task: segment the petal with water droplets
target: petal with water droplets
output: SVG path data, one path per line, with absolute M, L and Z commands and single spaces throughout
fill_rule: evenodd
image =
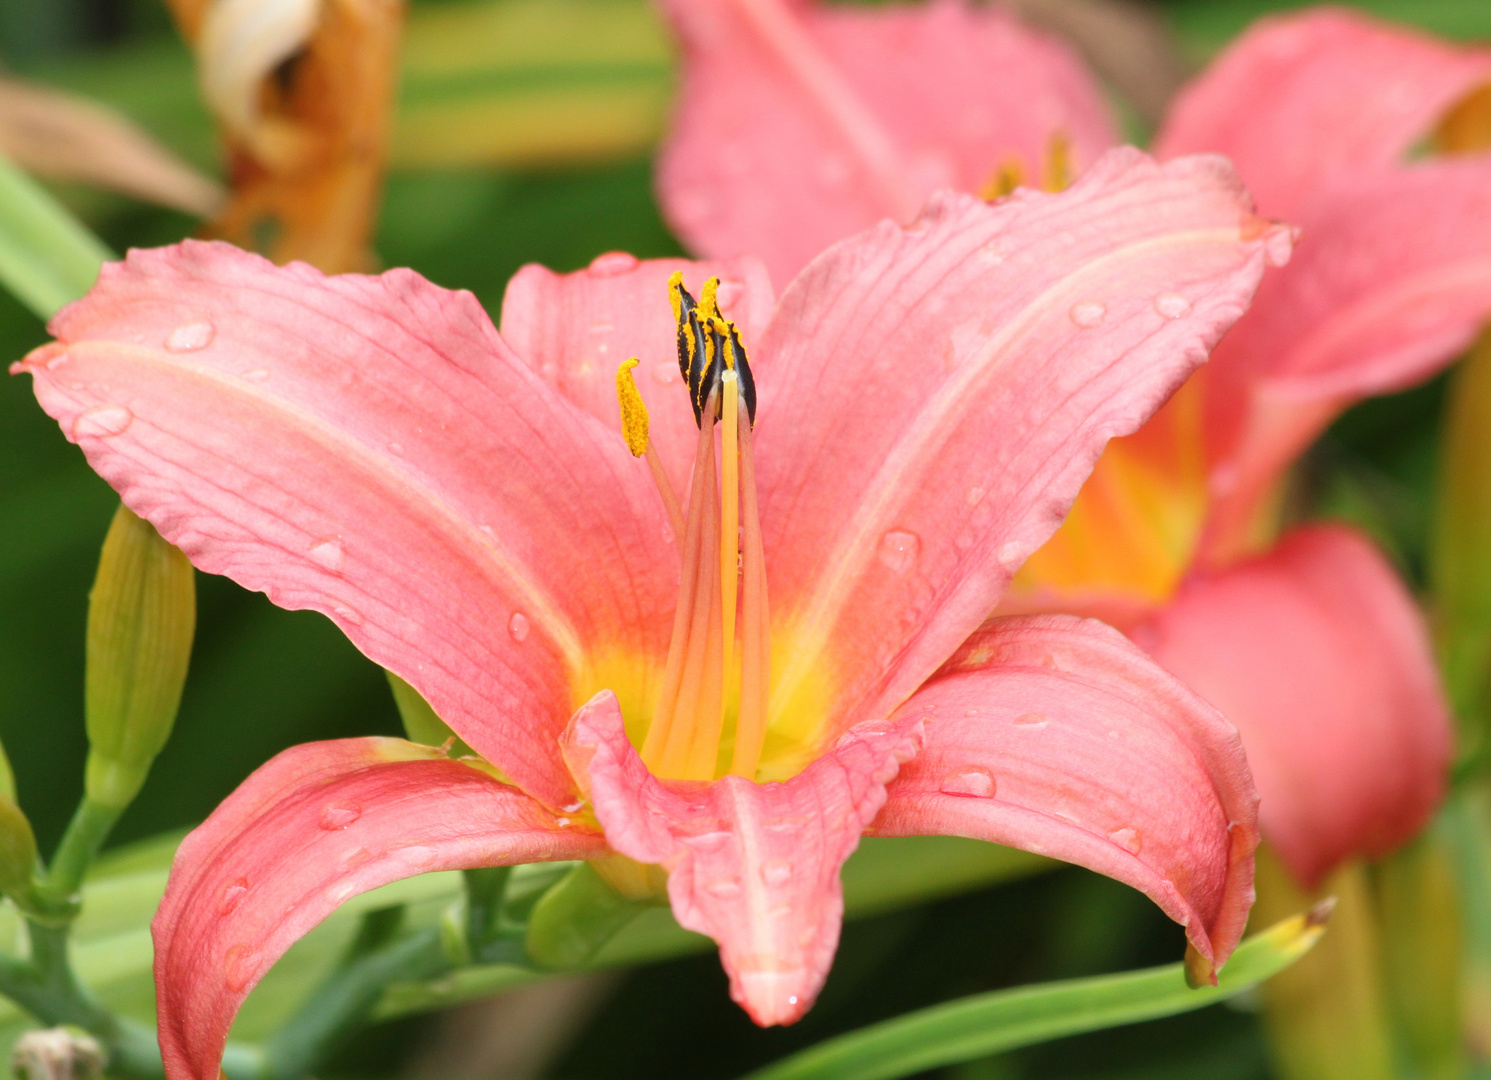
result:
M 573 801 L 569 777 L 558 757 L 557 738 L 572 711 L 571 680 L 589 650 L 612 645 L 642 659 L 665 652 L 675 582 L 670 564 L 657 556 L 666 514 L 617 433 L 565 400 L 502 340 L 471 295 L 440 290 L 410 271 L 328 277 L 302 264 L 280 267 L 227 245 L 188 242 L 107 265 L 89 296 L 61 312 L 50 327 L 62 342 L 40 349 L 18 367 L 33 374 L 38 398 L 130 505 L 205 571 L 224 574 L 284 607 L 322 610 L 372 659 L 403 676 L 467 742 L 527 790 L 555 806 Z M 166 347 L 174 335 L 196 343 L 207 321 L 214 327 L 210 348 L 177 353 Z M 239 373 L 261 367 L 273 377 L 247 382 Z M 666 295 L 658 293 L 658 323 L 668 326 Z M 69 363 L 54 371 L 48 361 L 64 353 Z
M 920 744 L 920 723 L 914 720 L 856 727 L 803 772 L 785 782 L 760 784 L 732 775 L 708 784 L 658 780 L 627 741 L 615 695 L 603 692 L 577 712 L 566 737 L 568 755 L 585 781 L 608 843 L 623 855 L 669 869 L 668 894 L 679 924 L 716 939 L 734 998 L 762 1026 L 794 1023 L 811 1007 L 824 981 L 836 949 L 843 909 L 839 869 L 885 800 L 885 785 Z
M 574 828 L 562 829 L 538 803 L 481 770 L 447 758 L 432 749 L 396 739 L 364 738 L 301 745 L 281 753 L 249 777 L 178 849 L 164 899 L 152 925 L 162 1053 L 172 1080 L 215 1080 L 227 1030 L 242 1001 L 262 975 L 287 948 L 347 899 L 393 881 L 428 871 L 591 857 L 606 850 L 598 835 Z
M 1049 615 L 994 619 L 968 641 L 945 668 L 897 711 L 896 720 L 925 718 L 925 747 L 888 786 L 887 802 L 871 831 L 882 836 L 950 834 L 992 841 L 1083 865 L 1141 889 L 1185 929 L 1201 954 L 1222 964 L 1240 939 L 1252 899 L 1252 854 L 1257 838 L 1257 800 L 1236 732 L 1220 715 L 1116 631 L 1096 621 Z

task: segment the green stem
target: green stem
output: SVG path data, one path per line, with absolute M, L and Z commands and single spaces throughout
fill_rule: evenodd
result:
M 143 1026 L 119 1019 L 92 1000 L 74 976 L 67 957 L 67 929 L 28 923 L 32 957 L 29 962 L 0 956 L 0 991 L 47 1025 L 71 1024 L 84 1029 L 100 1039 L 109 1049 L 111 1073 L 127 1076 L 157 1078 L 163 1075 L 160 1053 L 153 1033 Z
M 437 929 L 428 929 L 396 940 L 375 951 L 364 954 L 329 976 L 269 1042 L 260 1076 L 272 1080 L 298 1080 L 318 1068 L 340 1039 L 364 1023 L 381 997 L 386 986 L 393 981 L 430 978 L 450 968 Z
M 63 911 L 73 911 L 84 876 L 122 812 L 122 808 L 107 807 L 96 803 L 85 797 L 76 810 L 53 857 L 48 873 L 39 892 L 42 899 L 48 906 Z

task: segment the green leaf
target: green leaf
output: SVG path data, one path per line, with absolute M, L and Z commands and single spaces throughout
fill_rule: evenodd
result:
M 1060 1037 L 1190 1011 L 1232 996 L 1274 975 L 1308 952 L 1322 934 L 1329 908 L 1317 908 L 1282 922 L 1242 943 L 1221 973 L 1219 986 L 1189 989 L 1181 963 L 1131 973 L 1065 981 L 977 995 L 912 1013 L 825 1042 L 748 1075 L 742 1080 L 889 1080 Z
M 42 319 L 49 319 L 59 308 L 84 294 L 93 285 L 102 263 L 114 257 L 108 248 L 43 188 L 8 161 L 0 158 L 0 281 Z

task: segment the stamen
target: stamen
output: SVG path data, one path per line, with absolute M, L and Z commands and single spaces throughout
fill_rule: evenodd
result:
M 991 202 L 1008 196 L 1024 183 L 1025 173 L 1023 161 L 1017 156 L 1011 156 L 1001 163 L 993 175 L 985 184 L 979 193 L 981 198 Z
M 642 748 L 643 759 L 657 772 L 670 743 L 682 698 L 681 693 L 691 642 L 691 627 L 701 593 L 707 595 L 712 577 L 712 558 L 706 559 L 703 554 L 713 542 L 706 534 L 707 519 L 715 505 L 713 457 L 713 429 L 701 427 L 687 515 L 679 593 L 668 657 L 666 663 L 659 702 Z
M 1073 181 L 1073 171 L 1070 139 L 1065 132 L 1057 130 L 1051 137 L 1047 147 L 1043 185 L 1043 189 L 1048 192 L 1060 192 L 1065 190 Z
M 642 749 L 642 757 L 657 776 L 708 781 L 717 776 L 725 718 L 739 658 L 740 687 L 736 739 L 729 770 L 747 776 L 755 775 L 764 740 L 769 670 L 769 617 L 750 430 L 755 418 L 755 385 L 737 328 L 718 311 L 718 278 L 707 280 L 697 301 L 684 287 L 681 272 L 669 280 L 670 299 L 676 319 L 679 365 L 686 381 L 699 432 L 687 514 L 678 530 L 682 563 L 678 604 L 660 697 Z M 618 374 L 618 393 L 625 427 L 646 421 L 628 363 Z M 715 422 L 721 426 L 719 480 L 716 476 Z M 738 619 L 742 643 L 736 651 Z M 741 423 L 742 403 L 748 419 Z
M 739 376 L 733 368 L 733 360 L 727 352 L 726 362 L 729 367 L 721 377 L 722 412 L 721 435 L 722 458 L 721 519 L 719 546 L 719 577 L 722 589 L 721 629 L 722 633 L 722 671 L 726 673 L 733 671 L 739 567 L 739 423 Z
M 730 772 L 752 779 L 757 770 L 765 737 L 765 722 L 770 685 L 770 626 L 763 543 L 756 495 L 752 427 L 746 424 L 739 433 L 742 514 L 741 635 L 741 677 L 735 739 Z
M 635 383 L 632 372 L 640 363 L 635 357 L 621 363 L 616 375 L 616 385 L 621 414 L 623 433 L 629 449 L 634 456 L 644 457 L 649 467 L 651 475 L 668 514 L 677 545 L 682 554 L 684 541 L 685 523 L 675 492 L 659 457 L 649 440 L 649 417 L 645 404 Z

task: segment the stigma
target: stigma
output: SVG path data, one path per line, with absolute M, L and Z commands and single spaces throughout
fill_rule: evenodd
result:
M 647 436 L 647 411 L 631 377 L 636 359 L 623 363 L 616 376 L 623 431 L 633 455 L 645 458 L 674 528 L 681 568 L 678 602 L 661 687 L 640 753 L 649 768 L 660 777 L 708 781 L 729 773 L 754 778 L 761 760 L 769 686 L 769 614 L 753 452 L 756 388 L 739 330 L 718 308 L 718 278 L 709 278 L 695 299 L 676 272 L 667 286 L 677 329 L 678 362 L 699 431 L 686 506 L 682 506 Z

